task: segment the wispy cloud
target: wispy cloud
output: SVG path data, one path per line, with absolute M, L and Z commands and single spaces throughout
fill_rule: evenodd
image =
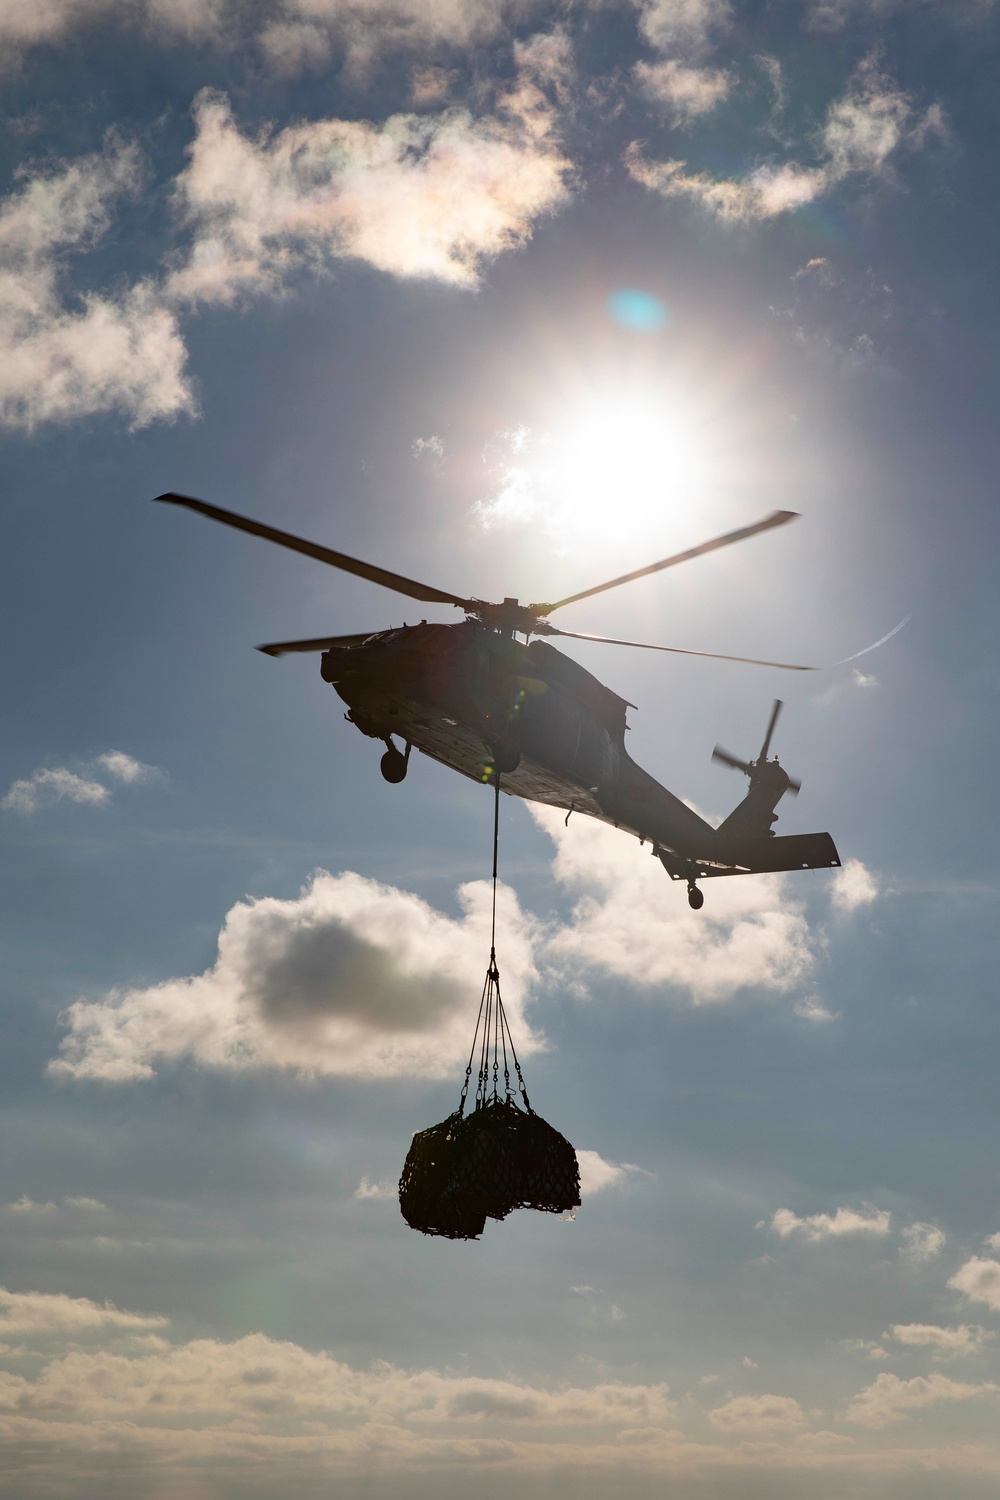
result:
M 110 802 L 112 793 L 106 784 L 94 778 L 94 771 L 130 785 L 161 778 L 163 773 L 156 768 L 144 764 L 122 751 L 109 751 L 97 757 L 90 765 L 90 775 L 81 775 L 64 767 L 40 768 L 29 777 L 15 780 L 0 804 L 3 809 L 28 814 L 63 801 L 84 805 L 99 806 Z
M 900 1258 L 914 1266 L 920 1266 L 933 1259 L 942 1251 L 947 1239 L 946 1233 L 938 1226 L 928 1223 L 917 1221 L 905 1227 L 901 1232 Z
M 771 1221 L 771 1229 L 782 1239 L 796 1238 L 806 1243 L 818 1243 L 827 1240 L 859 1235 L 882 1237 L 888 1235 L 891 1225 L 891 1213 L 866 1205 L 860 1210 L 838 1207 L 833 1214 L 820 1213 L 800 1218 L 787 1208 L 776 1210 Z
M 706 172 L 689 172 L 682 160 L 649 161 L 635 142 L 626 155 L 627 170 L 637 182 L 667 198 L 687 198 L 723 221 L 746 224 L 771 219 L 811 203 L 850 177 L 876 180 L 889 174 L 892 159 L 903 148 L 920 149 L 932 135 L 942 135 L 947 129 L 940 108 L 934 105 L 917 115 L 911 100 L 879 66 L 874 56 L 861 63 L 846 93 L 831 104 L 818 137 L 816 164 L 762 162 L 740 178 L 717 178 Z
M 730 75 L 723 70 L 686 66 L 673 58 L 659 63 L 639 62 L 632 71 L 641 92 L 648 100 L 662 109 L 675 125 L 685 124 L 711 111 L 728 96 L 731 85 Z
M 949 1328 L 937 1325 L 912 1323 L 914 1324 L 895 1324 L 883 1337 L 890 1338 L 906 1346 L 932 1349 L 942 1356 L 967 1356 L 979 1352 L 985 1342 L 995 1336 L 983 1328 L 963 1324 Z
M 69 419 L 100 412 L 120 412 L 136 427 L 193 409 L 193 399 L 184 375 L 185 351 L 172 314 L 162 304 L 151 281 L 139 282 L 112 296 L 89 293 L 74 299 L 63 296 L 60 285 L 65 256 L 89 249 L 108 234 L 114 200 L 137 192 L 143 176 L 137 150 L 111 135 L 103 151 L 34 175 L 0 202 L 0 343 L 5 353 L 0 365 L 0 424 L 31 429 L 43 421 Z
M 620 1186 L 636 1175 L 649 1175 L 642 1168 L 630 1163 L 616 1164 L 606 1161 L 597 1152 L 586 1149 L 578 1149 L 576 1153 L 580 1172 L 581 1197 L 586 1198 L 610 1187 Z
M 847 860 L 833 878 L 831 890 L 831 901 L 835 909 L 842 911 L 853 911 L 870 904 L 878 897 L 879 889 L 877 881 L 861 860 L 854 858 Z

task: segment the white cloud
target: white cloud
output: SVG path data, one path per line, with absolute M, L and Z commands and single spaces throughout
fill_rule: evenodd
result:
M 812 202 L 852 176 L 875 180 L 888 174 L 892 159 L 901 148 L 920 149 L 932 134 L 943 135 L 947 129 L 939 106 L 934 105 L 917 117 L 910 100 L 870 57 L 861 63 L 844 95 L 830 105 L 818 142 L 819 161 L 814 165 L 761 163 L 739 179 L 718 179 L 705 172 L 687 172 L 683 160 L 647 161 L 636 142 L 626 153 L 627 170 L 636 181 L 667 198 L 687 198 L 724 221 L 747 224 L 771 219 Z
M 633 72 L 641 92 L 652 102 L 665 110 L 674 124 L 685 124 L 711 111 L 728 96 L 732 84 L 729 75 L 721 70 L 686 66 L 674 59 L 657 63 L 638 62 Z
M 802 1018 L 819 1023 L 829 1022 L 838 1018 L 840 1012 L 831 1012 L 816 995 L 806 995 L 794 1005 L 794 1012 Z
M 290 126 L 274 135 L 242 135 L 224 95 L 204 90 L 195 102 L 196 137 L 190 149 L 190 163 L 177 180 L 177 202 L 194 235 L 190 253 L 169 279 L 170 294 L 180 300 L 230 302 L 243 295 L 281 292 L 303 268 L 324 269 L 336 258 L 357 258 L 398 277 L 435 279 L 459 286 L 475 286 L 485 262 L 528 241 L 535 220 L 566 200 L 568 163 L 550 137 L 552 116 L 540 92 L 523 72 L 519 88 L 492 118 L 476 119 L 460 108 L 433 115 L 396 115 L 379 124 L 334 119 Z
M 639 10 L 639 31 L 654 48 L 665 50 L 680 46 L 698 51 L 708 43 L 711 33 L 725 28 L 731 20 L 731 7 L 728 0 L 634 0 Z
M 113 200 L 138 191 L 142 174 L 136 149 L 110 137 L 104 151 L 66 164 L 46 174 L 35 173 L 0 203 L 0 424 L 31 429 L 41 422 L 118 411 L 137 427 L 194 408 L 183 372 L 186 354 L 171 313 L 163 307 L 151 282 L 140 282 L 112 296 L 87 293 L 69 301 L 61 295 L 59 281 L 66 254 L 87 249 L 108 234 Z
M 209 1067 L 237 1070 L 273 1067 L 309 1075 L 446 1077 L 467 1059 L 489 944 L 489 888 L 484 882 L 463 886 L 458 893 L 465 914 L 457 920 L 439 913 L 416 896 L 351 873 L 334 876 L 319 870 L 296 900 L 265 899 L 238 903 L 228 914 L 220 934 L 217 961 L 206 973 L 73 1004 L 64 1017 L 68 1031 L 53 1073 L 116 1082 L 151 1077 L 159 1064 L 187 1058 Z M 522 1018 L 523 995 L 533 974 L 533 927 L 509 890 L 499 888 L 504 1000 L 519 1052 L 528 1055 L 541 1044 Z
M 37 769 L 30 777 L 16 780 L 0 803 L 2 808 L 28 814 L 64 800 L 83 805 L 100 806 L 111 802 L 111 791 L 92 775 L 84 776 L 62 767 Z M 145 765 L 124 752 L 113 750 L 97 756 L 87 769 L 101 771 L 126 784 L 135 784 L 161 777 L 162 773 L 155 767 Z
M 638 1174 L 647 1175 L 642 1168 L 629 1163 L 615 1164 L 606 1161 L 594 1150 L 578 1149 L 576 1153 L 580 1172 L 581 1197 L 585 1199 L 608 1187 L 622 1185 L 631 1175 Z
M 110 1304 L 98 1304 L 86 1298 L 74 1298 L 61 1294 L 13 1293 L 0 1286 L 0 1338 L 12 1335 L 33 1335 L 63 1332 L 74 1336 L 99 1329 L 149 1330 L 166 1326 L 167 1318 L 141 1315 L 122 1311 Z
M 740 1396 L 731 1398 L 724 1405 L 709 1412 L 708 1417 L 711 1424 L 722 1432 L 744 1435 L 759 1432 L 794 1431 L 805 1424 L 805 1414 L 799 1403 L 793 1398 L 769 1394 L 757 1396 Z
M 42 806 L 47 806 L 65 800 L 84 805 L 100 805 L 110 800 L 110 791 L 100 783 L 80 776 L 62 767 L 36 770 L 30 778 L 15 780 L 0 805 L 5 809 L 30 814 Z
M 970 1301 L 982 1301 L 994 1311 L 1000 1311 L 1000 1261 L 988 1258 L 972 1257 L 948 1281 L 948 1286 L 962 1292 Z
M 957 1382 L 937 1373 L 906 1380 L 882 1371 L 873 1383 L 860 1392 L 846 1410 L 844 1419 L 874 1429 L 904 1419 L 914 1412 L 942 1402 L 964 1401 L 995 1393 L 998 1388 L 992 1384 L 972 1384 Z
M 891 1225 L 891 1214 L 867 1205 L 860 1211 L 838 1207 L 833 1215 L 822 1213 L 800 1218 L 787 1208 L 778 1209 L 772 1217 L 770 1228 L 783 1239 L 795 1237 L 809 1244 L 854 1235 L 868 1235 L 883 1237 L 889 1233 Z
M 113 750 L 99 755 L 94 762 L 112 777 L 127 784 L 134 784 L 158 778 L 163 774 L 157 768 L 143 763 L 123 751 Z
M 363 1176 L 353 1195 L 357 1200 L 395 1200 L 398 1194 L 398 1187 L 396 1183 L 372 1183 L 367 1176 Z
M 841 911 L 853 911 L 862 906 L 870 904 L 877 898 L 879 891 L 877 881 L 861 860 L 851 857 L 837 872 L 833 880 L 831 892 L 831 900 L 834 907 Z
M 529 811 L 557 846 L 553 870 L 558 882 L 581 893 L 568 925 L 553 930 L 545 947 L 545 961 L 563 974 L 576 977 L 581 966 L 609 974 L 642 988 L 673 986 L 686 990 L 696 1004 L 725 1001 L 744 988 L 758 987 L 785 993 L 810 973 L 814 960 L 809 930 L 800 907 L 786 898 L 782 878 L 767 875 L 707 881 L 705 909 L 693 913 L 683 898 L 683 888 L 670 883 L 661 865 L 619 832 L 590 819 L 579 818 L 564 827 L 564 814 L 533 803 Z
M 947 1239 L 945 1232 L 935 1225 L 918 1221 L 904 1228 L 901 1233 L 900 1257 L 916 1266 L 934 1258 L 941 1252 Z
M 945 1356 L 966 1356 L 978 1352 L 984 1342 L 993 1337 L 986 1329 L 962 1324 L 951 1328 L 927 1324 L 896 1324 L 883 1336 L 908 1346 L 932 1348 Z
M 996 1233 L 987 1237 L 984 1242 L 987 1247 L 996 1250 L 1000 1250 L 1000 1233 Z

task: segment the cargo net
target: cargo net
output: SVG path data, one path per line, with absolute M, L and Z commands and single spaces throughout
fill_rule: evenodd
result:
M 552 1213 L 565 1213 L 580 1205 L 579 1167 L 573 1146 L 531 1108 L 502 1001 L 494 946 L 490 958 L 458 1110 L 440 1123 L 415 1134 L 399 1182 L 401 1213 L 409 1226 L 423 1233 L 457 1239 L 477 1239 L 484 1230 L 486 1218 L 502 1220 L 517 1207 Z M 473 1111 L 465 1113 L 473 1072 L 478 1065 Z M 494 937 L 495 931 L 497 813 L 494 822 Z M 516 1076 L 516 1088 L 511 1081 L 511 1066 Z

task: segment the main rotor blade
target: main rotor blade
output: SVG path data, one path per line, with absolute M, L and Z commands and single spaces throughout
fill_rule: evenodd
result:
M 220 522 L 278 544 L 422 602 L 447 603 L 470 610 L 476 602 L 410 579 L 304 539 L 200 500 L 169 492 L 154 498 L 159 502 L 169 503 L 188 508 Z
M 780 510 L 774 512 L 759 522 L 723 535 L 650 565 L 550 604 L 535 604 L 530 607 L 544 616 L 559 608 L 624 584 L 750 537 L 798 518 L 798 513 Z
M 775 726 L 783 705 L 782 700 L 775 700 L 762 747 L 758 758 L 758 762 L 766 760 Z
M 567 631 L 557 628 L 545 622 L 533 632 L 542 635 L 551 635 L 601 643 L 616 644 L 644 649 L 651 649 L 676 654 L 685 654 L 706 658 L 724 660 L 745 664 L 758 665 L 786 670 L 807 671 L 820 670 L 816 667 L 774 662 L 717 653 L 712 653 L 682 648 L 678 648 Z
M 287 653 L 320 651 L 339 646 L 348 647 L 362 644 L 377 632 L 309 639 L 258 645 L 255 649 L 276 658 Z
M 748 763 L 738 758 L 717 744 L 712 753 L 712 761 L 720 763 L 741 771 L 748 776 L 752 775 L 753 767 Z

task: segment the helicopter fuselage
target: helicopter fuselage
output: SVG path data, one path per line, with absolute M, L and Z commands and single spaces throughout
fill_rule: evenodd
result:
M 503 791 L 559 808 L 588 815 L 649 842 L 673 878 L 840 864 L 828 834 L 781 840 L 773 838 L 774 806 L 789 782 L 776 763 L 766 794 L 752 792 L 717 830 L 638 765 L 624 748 L 628 703 L 574 661 L 540 639 L 524 645 L 511 634 L 468 620 L 459 625 L 423 624 L 381 632 L 356 645 L 331 647 L 321 658 L 321 673 L 348 706 L 347 718 L 363 733 L 391 745 L 394 738 L 476 781 L 492 784 L 498 773 Z

